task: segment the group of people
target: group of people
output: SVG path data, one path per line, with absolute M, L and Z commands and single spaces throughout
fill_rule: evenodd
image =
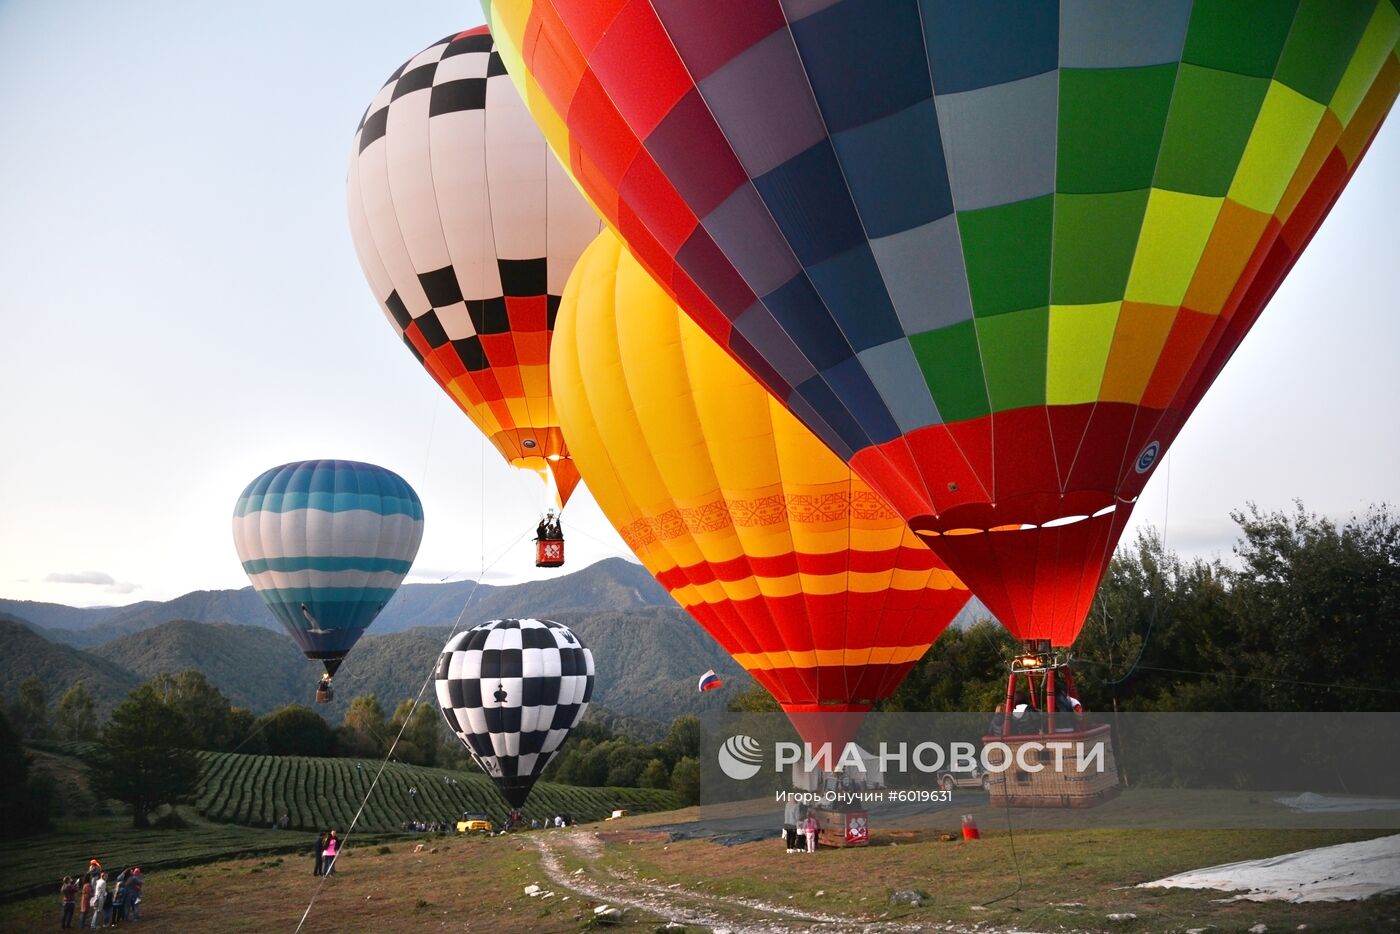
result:
M 559 517 L 553 510 L 549 510 L 537 525 L 536 541 L 563 541 L 562 528 Z
M 60 889 L 62 909 L 61 929 L 74 928 L 74 914 L 78 915 L 77 927 L 82 928 L 96 928 L 114 926 L 123 922 L 140 920 L 143 878 L 140 868 L 134 867 L 122 870 L 112 881 L 97 859 L 91 859 L 86 873 L 76 877 L 64 877 Z
M 420 820 L 403 821 L 401 828 L 406 832 L 433 833 L 447 833 L 455 830 L 455 825 L 445 820 L 424 821 Z
M 1008 733 L 1017 734 L 1033 734 L 1043 732 L 1048 723 L 1045 713 L 1039 710 L 1031 696 L 1023 689 L 1015 694 Z M 1061 685 L 1057 685 L 1054 694 L 1055 720 L 1055 732 L 1072 732 L 1079 728 L 1079 716 L 1085 712 L 1082 703 Z M 998 704 L 989 726 L 989 735 L 1001 735 L 1006 717 L 1005 704 Z
M 812 810 L 805 806 L 789 801 L 785 808 L 783 831 L 782 837 L 788 854 L 803 852 L 816 853 L 821 829 L 820 824 Z
M 339 843 L 335 829 L 330 829 L 318 836 L 315 849 L 314 875 L 318 876 L 335 874 L 335 863 L 339 848 Z
M 537 818 L 531 818 L 529 822 L 529 829 L 560 828 L 572 826 L 573 822 L 570 816 L 566 814 L 557 814 L 551 818 L 546 818 L 542 821 Z M 504 830 L 525 830 L 525 821 L 518 811 L 512 811 L 508 817 Z

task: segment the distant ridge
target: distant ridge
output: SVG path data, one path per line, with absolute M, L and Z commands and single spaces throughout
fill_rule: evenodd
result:
M 463 621 L 574 610 L 620 609 L 651 606 L 676 607 L 669 595 L 641 565 L 619 558 L 609 558 L 557 578 L 504 586 L 477 583 L 471 580 L 437 584 L 415 583 L 403 585 L 369 630 L 379 635 L 423 626 L 451 625 L 460 616 L 470 595 L 470 605 Z M 0 599 L 0 613 L 7 613 L 43 628 L 48 638 L 78 647 L 95 646 L 172 620 L 257 626 L 280 632 L 284 631 L 251 587 L 234 590 L 194 591 L 164 602 L 147 601 L 124 607 L 77 608 L 56 604 Z
M 728 693 L 698 695 L 694 682 L 708 667 L 717 669 L 730 691 L 742 690 L 753 682 L 638 564 L 610 558 L 556 579 L 507 586 L 475 585 L 474 581 L 405 585 L 353 651 L 337 676 L 337 700 L 318 711 L 338 724 L 351 697 L 375 692 L 388 713 L 399 700 L 416 695 L 455 623 L 466 629 L 491 618 L 542 615 L 569 624 L 594 651 L 598 669 L 595 703 L 616 715 L 664 724 L 679 714 L 723 707 Z M 250 587 L 235 591 L 199 591 L 162 604 L 143 604 L 87 618 L 62 613 L 90 614 L 94 611 L 45 604 L 44 619 L 96 623 L 80 629 L 52 629 L 20 617 L 1 636 L 0 694 L 12 700 L 25 676 L 43 670 L 51 707 L 77 677 L 104 681 L 98 702 L 104 714 L 135 685 L 163 672 L 198 669 L 235 704 L 262 713 L 289 703 L 308 703 L 321 667 L 305 660 Z M 70 645 L 74 638 L 89 641 L 82 652 Z M 1 610 L 20 601 L 0 601 Z
M 0 692 L 6 701 L 15 700 L 21 683 L 32 676 L 38 676 L 45 689 L 50 711 L 64 692 L 76 682 L 83 681 L 98 707 L 105 712 L 119 702 L 144 679 L 121 666 L 71 647 L 50 641 L 26 625 L 26 621 L 9 614 L 0 614 Z

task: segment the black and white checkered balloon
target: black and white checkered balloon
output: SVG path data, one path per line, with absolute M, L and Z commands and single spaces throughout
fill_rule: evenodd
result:
M 438 703 L 449 725 L 512 807 L 522 807 L 533 785 L 574 726 L 582 719 L 592 694 L 595 671 L 592 654 L 567 627 L 551 620 L 507 619 L 488 622 L 452 637 L 440 656 L 435 674 Z

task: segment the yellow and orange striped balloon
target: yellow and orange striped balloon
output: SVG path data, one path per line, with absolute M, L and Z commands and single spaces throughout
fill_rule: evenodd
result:
M 551 375 L 559 418 L 576 464 L 605 514 L 649 571 L 788 711 L 862 711 L 889 695 L 968 599 L 968 591 L 910 531 L 891 508 L 681 311 L 610 231 L 604 231 L 585 251 L 566 285 L 554 334 Z

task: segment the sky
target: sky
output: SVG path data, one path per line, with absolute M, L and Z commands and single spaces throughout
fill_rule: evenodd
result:
M 234 501 L 250 479 L 276 464 L 318 456 L 364 460 L 396 470 L 417 489 L 425 506 L 426 534 L 409 581 L 479 578 L 498 583 L 569 573 L 603 557 L 631 556 L 584 489 L 575 494 L 565 515 L 570 563 L 557 572 L 534 569 L 530 537 L 546 496 L 534 475 L 509 469 L 402 346 L 363 280 L 347 229 L 344 185 L 352 136 L 367 102 L 400 62 L 442 37 L 482 21 L 472 1 L 196 4 L 174 0 L 0 0 L 0 541 L 0 597 L 86 606 L 169 599 L 189 591 L 246 586 L 229 530 Z M 1400 203 L 1400 126 L 1392 119 L 1311 246 L 1154 474 L 1134 518 L 1164 531 L 1168 547 L 1190 556 L 1228 558 L 1237 530 L 1228 513 L 1251 502 L 1273 511 L 1300 500 L 1312 511 L 1339 518 L 1400 498 L 1400 394 L 1395 389 L 1400 330 L 1400 252 L 1393 222 Z

